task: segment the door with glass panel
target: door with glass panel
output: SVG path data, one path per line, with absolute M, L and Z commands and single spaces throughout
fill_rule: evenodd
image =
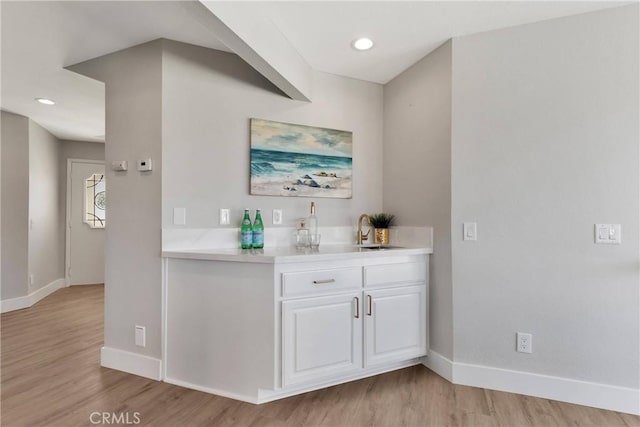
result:
M 104 283 L 104 246 L 106 219 L 106 193 L 105 170 L 104 163 L 81 160 L 68 160 L 67 224 L 68 228 L 67 239 L 67 276 L 69 285 L 80 285 Z

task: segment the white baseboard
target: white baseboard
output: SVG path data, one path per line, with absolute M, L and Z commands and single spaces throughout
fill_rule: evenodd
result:
M 452 382 L 453 376 L 453 365 L 452 361 L 438 353 L 432 350 L 429 350 L 428 355 L 423 361 L 423 365 L 450 382 Z
M 0 301 L 0 312 L 3 313 L 22 309 L 30 307 L 32 305 L 30 295 L 26 295 L 26 296 L 9 299 Z
M 243 395 L 229 392 L 204 386 L 199 385 L 185 381 L 175 379 L 171 378 L 165 377 L 163 381 L 167 383 L 191 389 L 208 393 L 232 399 L 254 404 L 258 404 L 258 398 L 247 395 Z
M 66 280 L 62 278 L 54 281 L 33 292 L 28 295 L 24 296 L 0 301 L 0 312 L 3 313 L 30 307 L 57 290 L 66 287 Z
M 66 287 L 66 281 L 64 278 L 60 278 L 37 290 L 31 293 L 29 296 L 31 299 L 31 305 L 32 305 L 38 302 L 54 292 L 59 289 Z
M 143 355 L 113 348 L 107 347 L 101 347 L 101 366 L 114 369 L 155 380 L 162 380 L 161 372 L 162 366 L 162 360 Z
M 635 389 L 565 378 L 464 363 L 454 362 L 431 350 L 424 364 L 438 374 L 456 384 L 471 386 L 526 395 L 604 409 L 633 414 L 640 415 L 640 389 Z

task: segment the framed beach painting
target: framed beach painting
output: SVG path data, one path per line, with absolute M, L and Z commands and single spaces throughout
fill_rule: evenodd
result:
M 352 132 L 256 119 L 251 119 L 251 163 L 250 194 L 255 195 L 340 198 L 352 198 Z

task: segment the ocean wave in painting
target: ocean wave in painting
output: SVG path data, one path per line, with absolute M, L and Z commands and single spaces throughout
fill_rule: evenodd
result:
M 275 168 L 271 163 L 267 162 L 253 162 L 252 160 L 251 165 L 251 173 L 256 176 L 268 174 L 276 172 Z
M 272 194 L 317 197 L 350 197 L 351 188 L 352 162 L 352 157 L 327 156 L 323 155 L 256 149 L 251 149 L 251 178 L 252 194 L 274 195 Z

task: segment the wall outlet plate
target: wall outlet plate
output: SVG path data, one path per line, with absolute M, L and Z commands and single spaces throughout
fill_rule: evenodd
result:
M 517 349 L 516 347 L 517 352 L 526 353 L 532 353 L 532 334 L 526 333 L 517 332 L 516 337 L 516 343 Z
M 272 216 L 272 224 L 275 225 L 281 225 L 283 220 L 283 211 L 280 209 L 273 209 Z

